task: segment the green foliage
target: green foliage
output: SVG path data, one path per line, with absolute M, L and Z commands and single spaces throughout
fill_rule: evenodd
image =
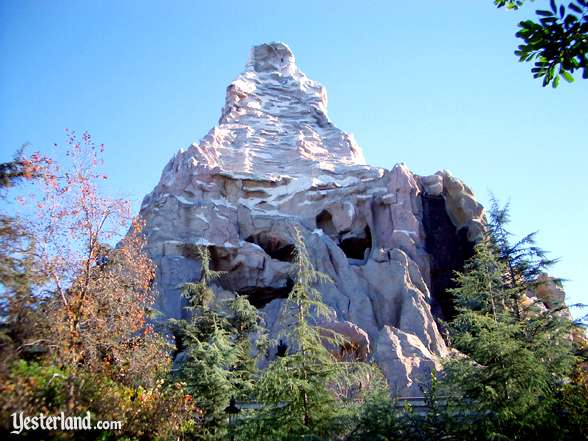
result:
M 41 329 L 45 328 L 43 310 L 44 302 L 34 295 L 35 288 L 47 279 L 46 275 L 35 266 L 35 255 L 39 252 L 35 239 L 26 220 L 11 212 L 8 214 L 0 213 L 0 319 L 2 323 L 0 330 L 0 373 L 6 373 L 14 360 L 20 356 L 33 357 L 39 345 L 30 343 L 38 340 Z M 21 148 L 15 155 L 13 161 L 0 164 L 0 200 L 7 196 L 3 191 L 25 180 L 39 179 L 40 163 L 48 160 L 36 155 L 34 160 L 25 158 Z
M 470 312 L 476 313 L 489 314 L 496 320 L 500 314 L 508 313 L 507 309 L 513 294 L 512 290 L 507 289 L 504 285 L 503 278 L 505 271 L 503 266 L 495 254 L 491 243 L 487 238 L 475 247 L 475 256 L 465 264 L 463 273 L 458 273 L 455 279 L 460 287 L 451 290 L 457 311 L 466 314 Z
M 40 176 L 31 168 L 32 162 L 23 156 L 24 146 L 16 152 L 12 161 L 0 163 L 0 189 L 11 187 L 18 183 L 24 179 L 29 179 Z
M 539 303 L 531 301 L 528 295 L 541 286 L 545 270 L 556 261 L 547 257 L 546 252 L 537 246 L 535 232 L 515 242 L 507 228 L 509 220 L 508 204 L 503 206 L 493 199 L 487 235 L 475 248 L 475 254 L 465 266 L 464 272 L 456 275 L 458 287 L 452 290 L 458 314 L 449 325 L 449 335 L 452 346 L 461 353 L 446 360 L 441 386 L 448 398 L 447 415 L 441 420 L 450 435 L 456 439 L 530 439 L 535 436 L 544 439 L 577 439 L 577 428 L 584 415 L 580 409 L 588 403 L 582 396 L 583 384 L 572 375 L 574 366 L 578 369 L 572 338 L 574 327 L 566 310 L 559 308 L 550 309 Z M 570 389 L 578 391 L 571 400 Z M 578 371 L 585 372 L 585 366 Z
M 588 2 L 584 0 L 574 0 L 568 3 L 567 7 L 563 4 L 558 5 L 555 0 L 550 0 L 548 9 L 542 9 L 536 10 L 537 20 L 522 20 L 518 25 L 521 29 L 515 35 L 523 41 L 515 52 L 521 62 L 527 62 L 534 61 L 534 66 L 531 70 L 534 78 L 543 78 L 542 84 L 544 87 L 551 84 L 554 88 L 558 87 L 561 78 L 570 83 L 574 81 L 573 73 L 577 70 L 582 70 L 582 78 L 588 78 Z M 525 2 L 520 0 L 495 0 L 495 4 L 499 7 L 505 6 L 509 9 L 517 9 Z
M 223 411 L 229 397 L 235 392 L 235 387 L 231 380 L 233 375 L 229 368 L 235 361 L 235 356 L 229 337 L 221 330 L 217 330 L 207 341 L 194 340 L 189 347 L 189 358 L 183 365 L 179 374 L 179 378 L 186 383 L 188 392 L 193 396 L 198 407 L 204 411 L 203 420 L 203 436 L 212 438 L 223 435 L 224 431 L 225 416 Z
M 422 390 L 424 397 L 424 406 L 413 407 L 406 402 L 401 406 L 391 398 L 386 388 L 375 389 L 368 397 L 365 403 L 361 406 L 356 427 L 346 439 L 350 441 L 365 441 L 380 440 L 394 441 L 471 440 L 476 439 L 472 427 L 468 424 L 464 424 L 468 417 L 450 402 L 449 397 L 444 396 L 444 384 L 439 380 L 437 372 L 432 372 L 430 385 Z
M 474 256 L 466 266 L 464 272 L 457 277 L 459 286 L 451 291 L 456 301 L 458 314 L 450 324 L 449 331 L 452 345 L 464 355 L 450 358 L 445 364 L 445 386 L 456 401 L 466 404 L 457 410 L 462 414 L 471 413 L 466 420 L 481 439 L 527 439 L 554 428 L 553 414 L 558 404 L 556 397 L 562 386 L 569 378 L 574 361 L 570 339 L 571 322 L 552 311 L 531 311 L 522 319 L 518 318 L 512 300 L 514 292 L 503 275 L 508 274 L 492 243 L 488 238 L 476 245 Z
M 572 74 L 577 70 L 583 70 L 582 78 L 588 78 L 588 9 L 588 3 L 584 0 L 576 0 L 569 3 L 567 11 L 563 4 L 558 7 L 555 1 L 551 0 L 549 10 L 537 10 L 536 14 L 540 17 L 538 22 L 531 20 L 526 20 L 519 23 L 520 30 L 516 35 L 524 41 L 515 52 L 521 62 L 535 60 L 534 66 L 531 70 L 534 78 L 543 78 L 543 86 L 550 84 L 555 88 L 559 85 L 560 77 L 570 83 L 574 81 Z
M 559 260 L 547 258 L 547 253 L 537 245 L 536 240 L 537 232 L 528 234 L 516 242 L 512 242 L 512 233 L 507 230 L 507 226 L 510 221 L 509 204 L 501 205 L 493 196 L 489 213 L 490 220 L 488 226 L 491 239 L 496 248 L 500 260 L 506 267 L 507 272 L 505 276 L 511 288 L 520 288 L 524 290 L 535 287 L 539 277 Z
M 59 407 L 65 404 L 64 383 L 68 376 L 67 372 L 54 366 L 44 366 L 36 362 L 28 362 L 24 360 L 17 360 L 12 367 L 11 374 L 12 378 L 18 378 L 25 379 L 33 388 L 33 399 L 39 407 L 54 408 Z
M 182 286 L 182 293 L 189 301 L 190 305 L 186 308 L 195 315 L 202 311 L 207 310 L 210 304 L 214 299 L 214 293 L 209 286 L 210 282 L 222 277 L 223 272 L 215 271 L 210 268 L 210 254 L 208 248 L 197 246 L 193 253 L 200 258 L 202 271 L 201 277 L 199 281 L 194 283 L 187 283 Z
M 329 277 L 314 269 L 300 231 L 296 229 L 296 250 L 294 262 L 295 283 L 282 312 L 281 318 L 284 330 L 283 336 L 288 342 L 290 351 L 282 357 L 278 357 L 265 369 L 256 385 L 255 391 L 257 400 L 263 407 L 252 416 L 244 421 L 239 429 L 239 436 L 243 439 L 272 440 L 301 439 L 331 439 L 338 434 L 349 431 L 355 409 L 343 399 L 362 375 L 369 371 L 369 367 L 354 363 L 348 363 L 337 360 L 326 347 L 328 343 L 337 345 L 343 341 L 341 337 L 318 326 L 317 321 L 328 316 L 328 308 L 322 301 L 320 293 L 313 285 L 330 281 Z
M 560 399 L 560 407 L 557 414 L 564 422 L 562 425 L 566 433 L 568 439 L 578 440 L 583 439 L 588 439 L 588 359 L 584 356 L 582 361 L 576 367 L 572 381 L 564 386 Z M 586 346 L 586 339 L 582 343 Z
M 70 371 L 37 362 L 18 360 L 12 366 L 9 374 L 0 385 L 0 429 L 7 430 L 11 421 L 10 414 L 16 411 L 31 416 L 40 414 L 55 415 L 61 412 L 69 416 L 84 415 L 89 411 L 93 420 L 118 421 L 123 422 L 122 430 L 115 432 L 102 431 L 80 432 L 40 431 L 24 431 L 18 438 L 29 439 L 87 440 L 120 438 L 125 436 L 149 439 L 166 439 L 175 434 L 192 432 L 195 424 L 187 418 L 192 408 L 191 401 L 187 399 L 181 385 L 169 385 L 160 380 L 154 387 L 146 388 L 139 386 L 125 386 L 103 375 L 84 372 L 73 375 Z M 76 405 L 73 409 L 68 406 L 68 399 L 72 389 L 76 390 Z
M 22 435 L 48 439 L 176 439 L 183 436 L 192 439 L 226 439 L 227 435 L 245 440 L 334 439 L 366 440 L 585 439 L 588 416 L 588 353 L 584 335 L 574 334 L 565 311 L 545 308 L 528 301 L 527 293 L 536 289 L 544 271 L 554 262 L 535 243 L 535 232 L 514 243 L 507 229 L 509 209 L 495 202 L 490 212 L 489 235 L 476 246 L 476 253 L 457 277 L 458 287 L 453 290 L 458 315 L 448 326 L 451 344 L 462 353 L 447 360 L 443 377 L 433 376 L 430 388 L 425 391 L 425 409 L 399 408 L 390 398 L 384 377 L 374 365 L 340 360 L 333 349 L 345 343 L 343 337 L 319 325 L 331 316 L 315 285 L 330 282 L 329 277 L 314 269 L 300 231 L 296 229 L 296 252 L 293 266 L 294 285 L 281 313 L 282 337 L 288 344 L 288 351 L 269 363 L 265 370 L 258 371 L 258 357 L 268 352 L 269 342 L 258 312 L 243 295 L 219 301 L 209 285 L 223 275 L 211 269 L 208 249 L 196 247 L 190 251 L 203 263 L 200 281 L 185 284 L 181 291 L 188 300 L 189 321 L 173 321 L 180 355 L 174 381 L 165 378 L 167 362 L 161 338 L 144 325 L 142 309 L 131 320 L 128 304 L 124 304 L 125 315 L 112 316 L 105 313 L 114 303 L 117 308 L 124 297 L 109 296 L 125 284 L 142 286 L 137 277 L 106 279 L 114 273 L 127 274 L 132 267 L 140 275 L 148 262 L 136 266 L 119 251 L 97 247 L 96 256 L 109 255 L 105 265 L 90 261 L 89 281 L 111 281 L 96 285 L 99 300 L 89 316 L 97 319 L 106 335 L 118 331 L 123 338 L 104 339 L 91 324 L 83 328 L 89 353 L 80 364 L 56 363 L 55 349 L 61 342 L 55 304 L 44 301 L 56 293 L 35 294 L 46 278 L 35 264 L 36 244 L 30 230 L 11 216 L 0 216 L 0 315 L 0 428 L 5 431 L 11 412 L 79 415 L 89 410 L 96 419 L 124 422 L 122 432 L 29 433 Z M 257 401 L 262 408 L 242 411 L 237 428 L 228 427 L 225 409 L 231 397 L 245 401 Z M 22 179 L 34 178 L 49 161 L 39 157 L 23 164 Z M 2 178 L 0 166 L 0 186 L 17 181 L 19 176 Z M 132 324 L 139 330 L 128 339 L 124 331 Z M 504 2 L 503 6 L 518 7 L 522 2 Z M 105 349 L 98 341 L 112 343 Z
M 226 416 L 224 410 L 231 396 L 240 399 L 251 399 L 253 388 L 253 375 L 256 370 L 256 359 L 253 357 L 250 336 L 257 332 L 259 345 L 263 345 L 265 338 L 257 310 L 241 295 L 224 302 L 215 302 L 215 295 L 208 282 L 222 277 L 222 273 L 210 270 L 210 256 L 207 248 L 198 247 L 195 254 L 200 257 L 202 270 L 199 282 L 185 284 L 182 288 L 182 292 L 189 302 L 187 309 L 191 315 L 190 321 L 173 321 L 174 332 L 186 351 L 187 359 L 180 366 L 176 375 L 186 384 L 198 407 L 203 410 L 202 429 L 201 436 L 206 439 L 220 439 L 226 435 Z
M 506 6 L 507 9 L 516 10 L 520 8 L 524 3 L 524 0 L 494 0 L 495 5 L 499 8 Z
M 361 408 L 358 415 L 356 426 L 347 438 L 350 441 L 376 441 L 408 439 L 405 422 L 401 420 L 401 414 L 395 411 L 394 403 L 391 398 L 387 387 L 379 387 L 370 394 Z
M 420 440 L 424 441 L 433 440 L 444 440 L 453 438 L 455 435 L 464 433 L 464 428 L 460 421 L 451 414 L 448 405 L 447 399 L 441 396 L 442 390 L 436 371 L 431 372 L 431 382 L 427 387 L 422 390 L 424 397 L 425 404 L 424 415 L 416 415 L 412 409 L 408 408 L 408 414 L 404 419 L 408 438 L 415 440 Z
M 559 260 L 550 258 L 547 252 L 538 246 L 536 240 L 537 232 L 530 233 L 515 241 L 512 240 L 513 235 L 507 228 L 510 221 L 509 204 L 501 205 L 493 196 L 489 213 L 488 232 L 493 252 L 501 263 L 504 271 L 502 275 L 503 283 L 509 288 L 511 300 L 511 306 L 518 320 L 529 317 L 533 319 L 538 313 L 536 306 L 528 299 L 527 295 L 538 290 L 549 282 L 553 282 L 556 286 L 561 286 L 563 280 L 547 276 L 547 271 Z
M 46 276 L 38 271 L 34 266 L 36 248 L 34 239 L 22 222 L 17 219 L 0 214 L 0 316 L 4 326 L 0 330 L 0 347 L 1 351 L 0 360 L 0 371 L 6 371 L 8 365 L 18 356 L 17 351 L 22 356 L 33 356 L 38 344 L 34 344 L 39 338 L 42 331 L 45 327 L 45 318 L 43 314 L 44 300 L 34 295 L 34 289 Z
M 137 222 L 115 250 L 107 250 L 108 264 L 99 264 L 97 259 L 105 250 L 94 232 L 84 253 L 86 265 L 79 265 L 77 258 L 67 259 L 76 242 L 68 235 L 60 234 L 59 227 L 69 231 L 88 231 L 80 227 L 63 227 L 61 220 L 56 219 L 56 229 L 46 236 L 34 229 L 37 218 L 10 213 L 0 213 L 0 434 L 12 430 L 10 414 L 21 411 L 26 416 L 35 416 L 39 414 L 77 416 L 90 412 L 94 421 L 122 421 L 123 429 L 117 432 L 27 431 L 18 437 L 25 439 L 168 439 L 192 432 L 195 426 L 192 416 L 196 410 L 190 397 L 184 392 L 181 384 L 164 381 L 170 365 L 163 337 L 153 332 L 151 326 L 145 324 L 144 306 L 148 307 L 151 270 L 150 261 L 143 252 L 141 236 L 137 234 Z M 59 166 L 49 159 L 36 154 L 27 159 L 18 153 L 14 162 L 0 165 L 0 188 L 9 187 L 23 180 L 34 180 L 56 190 Z M 55 267 L 47 266 L 48 246 L 59 250 L 60 268 L 72 276 L 60 279 L 61 274 L 47 270 Z M 63 208 L 73 203 L 64 192 L 56 191 L 55 204 Z M 66 345 L 66 336 L 75 334 L 83 344 L 75 347 Z M 76 297 L 84 280 L 87 296 Z M 78 362 L 71 362 L 66 355 L 74 353 Z M 89 183 L 84 194 L 90 194 L 93 187 Z M 79 155 L 81 169 L 86 161 Z M 92 199 L 92 207 L 96 208 L 96 199 Z M 81 210 L 78 203 L 72 211 Z M 78 177 L 89 177 L 82 172 Z M 88 313 L 75 315 L 83 310 Z M 65 171 L 65 177 L 73 177 Z

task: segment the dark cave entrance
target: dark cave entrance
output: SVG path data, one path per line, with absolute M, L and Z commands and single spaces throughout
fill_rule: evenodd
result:
M 361 225 L 353 231 L 346 230 L 344 231 L 338 231 L 333 221 L 331 213 L 327 210 L 322 210 L 316 217 L 316 226 L 321 229 L 327 235 L 339 246 L 351 263 L 358 264 L 365 262 L 372 247 L 372 237 L 370 227 L 364 223 L 365 227 L 361 231 Z
M 457 287 L 453 279 L 455 271 L 463 271 L 465 261 L 472 257 L 474 253 L 474 243 L 467 240 L 467 233 L 466 228 L 456 229 L 447 213 L 445 200 L 442 196 L 422 195 L 423 211 L 423 222 L 426 235 L 425 247 L 430 256 L 431 293 L 434 301 L 432 307 L 434 315 L 445 320 L 450 320 L 455 317 L 455 307 L 449 289 Z
M 248 269 L 243 263 L 234 264 L 234 260 L 238 253 L 238 249 L 213 246 L 209 246 L 210 258 L 210 269 L 227 273 L 213 283 L 224 289 L 246 297 L 253 306 L 259 309 L 263 308 L 274 299 L 286 299 L 294 286 L 294 282 L 290 277 L 284 276 L 284 279 L 272 281 L 272 286 L 263 286 L 260 280 L 252 277 L 247 273 Z M 277 236 L 266 233 L 261 233 L 249 237 L 247 241 L 255 243 L 261 247 L 273 258 L 288 262 L 294 259 L 294 246 Z M 196 247 L 185 247 L 184 253 L 185 257 L 201 260 Z M 261 285 L 255 285 L 258 281 Z
M 336 236 L 338 232 L 333 222 L 331 213 L 326 210 L 322 210 L 316 217 L 316 222 L 317 228 L 322 229 L 324 233 L 330 236 Z
M 340 247 L 349 259 L 360 260 L 367 259 L 366 250 L 368 253 L 372 246 L 372 238 L 369 226 L 366 226 L 363 232 L 363 235 L 359 235 L 350 237 L 345 237 L 340 242 Z
M 287 262 L 292 262 L 295 254 L 295 246 L 276 235 L 266 232 L 262 232 L 250 236 L 245 239 L 248 242 L 259 245 L 271 258 Z
M 246 296 L 251 304 L 258 309 L 261 309 L 274 299 L 286 299 L 294 286 L 294 281 L 289 277 L 286 282 L 286 286 L 278 288 L 270 287 L 259 287 L 261 286 L 244 287 L 237 290 L 237 294 Z

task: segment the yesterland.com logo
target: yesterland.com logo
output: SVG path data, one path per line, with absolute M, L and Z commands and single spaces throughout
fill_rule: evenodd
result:
M 63 431 L 80 430 L 120 430 L 122 427 L 122 421 L 97 421 L 95 425 L 92 425 L 90 412 L 88 411 L 85 416 L 65 416 L 63 412 L 59 415 L 45 415 L 41 413 L 35 416 L 26 416 L 21 412 L 11 414 L 12 420 L 12 429 L 11 434 L 19 434 L 24 430 L 31 431 L 40 430 L 59 430 Z

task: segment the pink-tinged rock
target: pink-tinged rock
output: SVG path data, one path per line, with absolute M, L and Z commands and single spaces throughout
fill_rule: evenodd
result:
M 425 387 L 430 381 L 433 370 L 439 371 L 442 367 L 440 357 L 430 352 L 418 337 L 390 326 L 386 326 L 380 331 L 376 346 L 376 361 L 381 368 L 388 381 L 391 394 L 398 397 L 413 397 L 422 395 L 421 387 Z
M 332 321 L 317 325 L 321 328 L 321 334 L 327 338 L 326 344 L 334 355 L 343 360 L 368 361 L 371 350 L 369 336 L 365 331 L 355 324 L 348 321 Z

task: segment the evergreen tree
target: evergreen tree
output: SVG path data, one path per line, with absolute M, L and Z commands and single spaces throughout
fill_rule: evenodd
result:
M 20 351 L 22 355 L 30 356 L 38 346 L 30 342 L 39 340 L 39 328 L 43 327 L 44 314 L 40 311 L 42 301 L 33 294 L 34 289 L 46 280 L 47 276 L 35 266 L 35 255 L 39 252 L 34 235 L 25 219 L 13 213 L 8 214 L 3 210 L 0 215 L 0 371 L 5 371 Z M 47 166 L 53 161 L 37 153 L 25 157 L 24 146 L 16 152 L 12 161 L 0 164 L 0 202 L 8 204 L 6 191 L 12 187 L 25 181 L 42 180 L 47 173 Z
M 336 435 L 349 430 L 353 408 L 346 405 L 336 391 L 345 390 L 370 369 L 361 363 L 339 361 L 325 346 L 340 345 L 343 341 L 340 335 L 331 333 L 317 325 L 317 321 L 328 316 L 329 309 L 322 301 L 320 292 L 315 288 L 315 284 L 331 282 L 328 276 L 316 270 L 310 259 L 300 231 L 295 229 L 296 249 L 294 262 L 295 282 L 282 311 L 282 323 L 285 330 L 283 335 L 289 346 L 287 353 L 273 360 L 261 376 L 256 388 L 256 398 L 263 407 L 243 424 L 240 431 L 241 439 L 272 440 L 299 439 L 333 439 Z
M 464 354 L 448 360 L 445 364 L 445 385 L 458 401 L 458 414 L 466 414 L 476 436 L 481 439 L 525 439 L 547 433 L 562 434 L 561 430 L 552 430 L 558 425 L 553 416 L 557 407 L 557 395 L 563 385 L 569 378 L 574 361 L 570 339 L 571 322 L 551 313 L 531 315 L 521 320 L 512 306 L 513 290 L 503 277 L 508 273 L 489 237 L 475 246 L 475 256 L 466 264 L 464 272 L 457 276 L 458 287 L 452 290 L 458 313 L 449 328 L 452 346 Z
M 551 311 L 542 311 L 533 303 L 529 301 L 529 295 L 533 296 L 544 284 L 551 283 L 560 288 L 563 282 L 561 279 L 548 276 L 547 271 L 559 260 L 550 258 L 547 252 L 538 246 L 536 239 L 537 232 L 531 233 L 516 241 L 512 240 L 513 235 L 507 228 L 510 221 L 509 204 L 501 205 L 493 196 L 489 214 L 488 231 L 491 243 L 498 258 L 503 265 L 504 274 L 502 276 L 505 285 L 509 288 L 511 295 L 510 302 L 517 319 L 520 320 L 528 318 L 536 321 L 538 315 L 559 315 L 568 316 L 569 312 L 564 305 L 555 306 L 550 304 Z
M 42 310 L 45 305 L 43 300 L 34 295 L 34 290 L 46 280 L 46 275 L 39 271 L 35 264 L 35 256 L 38 251 L 34 237 L 25 220 L 18 216 L 1 212 L 0 217 L 0 373 L 5 374 L 18 357 L 30 358 L 38 351 L 41 334 L 41 330 L 46 328 L 45 315 Z M 18 154 L 14 161 L 0 164 L 0 202 L 5 203 L 6 195 L 3 190 L 16 184 L 19 180 L 36 177 L 27 171 L 26 161 Z
M 5 189 L 13 186 L 24 180 L 28 180 L 42 178 L 47 171 L 47 165 L 53 163 L 49 157 L 42 156 L 38 153 L 34 153 L 29 157 L 24 155 L 24 145 L 15 154 L 12 161 L 0 163 L 0 189 Z
M 427 441 L 456 439 L 457 434 L 464 434 L 463 426 L 448 413 L 445 399 L 439 395 L 441 391 L 437 373 L 433 371 L 431 375 L 431 382 L 428 387 L 422 389 L 425 406 L 417 411 L 409 404 L 405 402 L 402 408 L 391 398 L 388 388 L 376 388 L 360 409 L 357 426 L 347 439 L 349 441 Z
M 408 440 L 412 438 L 409 435 L 410 429 L 409 418 L 402 416 L 408 414 L 396 412 L 395 403 L 392 399 L 388 388 L 383 377 L 378 386 L 377 382 L 373 389 L 368 395 L 365 401 L 359 410 L 355 427 L 352 431 L 346 438 L 349 441 L 377 441 Z
M 189 301 L 190 321 L 173 321 L 172 326 L 187 354 L 187 360 L 181 364 L 177 376 L 187 384 L 187 389 L 193 396 L 199 408 L 203 410 L 203 431 L 201 435 L 205 439 L 222 439 L 226 433 L 226 416 L 224 412 L 230 397 L 241 399 L 250 399 L 253 388 L 253 374 L 256 368 L 256 360 L 253 356 L 250 337 L 254 332 L 259 336 L 258 346 L 262 345 L 265 340 L 258 313 L 245 297 L 239 296 L 220 304 L 214 302 L 215 296 L 209 285 L 210 282 L 221 277 L 222 273 L 210 269 L 210 254 L 206 247 L 197 247 L 196 253 L 201 259 L 202 271 L 200 281 L 193 283 L 188 283 L 183 286 L 182 293 Z
M 540 283 L 539 276 L 548 271 L 558 260 L 547 257 L 547 252 L 538 246 L 536 241 L 537 231 L 526 235 L 521 239 L 513 243 L 512 238 L 513 234 L 506 228 L 510 221 L 509 203 L 501 206 L 496 198 L 492 197 L 488 224 L 490 236 L 496 248 L 500 260 L 505 264 L 506 270 L 505 277 L 510 287 L 523 289 L 531 288 Z

